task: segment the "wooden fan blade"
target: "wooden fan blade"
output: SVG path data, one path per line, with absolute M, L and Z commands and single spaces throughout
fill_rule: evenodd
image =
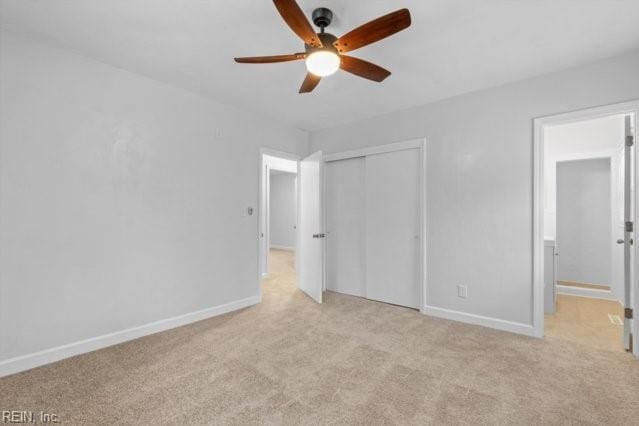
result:
M 353 30 L 339 38 L 339 39 L 332 44 L 338 49 L 339 53 L 349 52 L 378 41 L 390 36 L 410 26 L 411 22 L 411 17 L 408 9 L 401 9 L 371 21 Z
M 296 54 L 282 55 L 267 56 L 253 57 L 246 57 L 234 58 L 235 61 L 239 63 L 258 64 L 283 62 L 299 60 L 304 59 L 307 55 L 304 53 L 294 53 Z
M 380 82 L 387 78 L 391 73 L 391 72 L 381 67 L 374 64 L 358 58 L 342 55 L 340 68 L 350 73 L 373 81 Z
M 273 0 L 276 7 L 286 23 L 305 43 L 313 47 L 322 47 L 322 43 L 308 20 L 295 0 Z
M 300 88 L 299 93 L 308 93 L 314 90 L 315 88 L 319 83 L 321 79 L 321 77 L 315 75 L 309 72 L 306 76 Z

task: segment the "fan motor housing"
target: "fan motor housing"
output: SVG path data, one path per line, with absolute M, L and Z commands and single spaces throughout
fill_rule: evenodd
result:
M 335 35 L 328 33 L 318 33 L 317 35 L 321 42 L 324 47 L 315 47 L 305 44 L 305 47 L 307 54 L 310 54 L 317 51 L 330 51 L 339 54 L 338 50 L 334 47 L 333 43 L 338 39 Z
M 327 8 L 322 7 L 315 9 L 312 13 L 312 19 L 315 25 L 323 29 L 331 24 L 333 18 L 333 14 L 331 10 Z

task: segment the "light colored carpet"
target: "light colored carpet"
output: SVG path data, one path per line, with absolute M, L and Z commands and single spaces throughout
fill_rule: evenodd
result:
M 623 322 L 623 308 L 621 304 L 615 301 L 589 298 L 558 294 L 556 301 L 556 313 L 545 315 L 545 336 L 552 336 L 588 346 L 593 348 L 620 352 L 624 352 L 623 341 L 623 326 L 611 322 L 608 314 L 617 315 Z
M 77 357 L 0 380 L 0 409 L 44 410 L 58 413 L 64 423 L 103 423 L 330 424 L 636 424 L 638 417 L 639 363 L 627 354 L 598 350 L 553 338 L 536 339 L 424 316 L 415 311 L 329 292 L 320 306 L 295 289 L 291 253 L 273 252 L 274 273 L 264 283 L 264 301 L 258 306 Z

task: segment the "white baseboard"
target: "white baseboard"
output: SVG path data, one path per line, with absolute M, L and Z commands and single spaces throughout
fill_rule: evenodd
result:
M 271 244 L 270 247 L 270 249 L 275 249 L 289 251 L 295 251 L 295 247 L 284 246 L 280 245 Z
M 508 321 L 495 318 L 446 309 L 426 305 L 422 311 L 425 314 L 440 318 L 476 325 L 478 325 L 491 328 L 529 336 L 534 336 L 534 330 L 532 325 Z
M 568 295 L 591 298 L 602 299 L 606 300 L 619 301 L 619 298 L 615 297 L 610 291 L 606 290 L 595 289 L 579 287 L 570 286 L 566 286 L 557 284 L 555 288 L 557 294 Z
M 0 377 L 6 376 L 71 357 L 135 339 L 227 313 L 260 303 L 262 297 L 258 295 L 244 299 L 162 320 L 116 332 L 103 335 L 37 352 L 0 361 Z

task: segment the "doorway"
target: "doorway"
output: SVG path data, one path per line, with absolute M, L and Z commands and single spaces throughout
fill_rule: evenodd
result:
M 260 186 L 259 243 L 260 275 L 263 284 L 268 283 L 287 283 L 296 285 L 296 259 L 298 218 L 297 211 L 297 192 L 298 159 L 295 155 L 272 151 L 263 151 L 260 156 Z
M 264 290 L 269 290 L 272 297 L 281 289 L 284 294 L 291 295 L 298 289 L 318 303 L 322 302 L 324 270 L 324 243 L 322 201 L 321 193 L 322 183 L 323 155 L 320 151 L 304 158 L 295 155 L 269 149 L 263 147 L 260 151 L 259 166 L 259 224 L 258 235 L 259 283 L 261 292 L 264 296 Z
M 534 323 L 536 335 L 557 338 L 600 349 L 616 351 L 636 350 L 632 341 L 632 334 L 636 335 L 636 325 L 632 320 L 632 309 L 636 302 L 636 284 L 632 276 L 636 261 L 633 237 L 635 186 L 634 125 L 639 104 L 632 103 L 566 114 L 535 120 L 535 259 L 534 266 L 535 296 Z

